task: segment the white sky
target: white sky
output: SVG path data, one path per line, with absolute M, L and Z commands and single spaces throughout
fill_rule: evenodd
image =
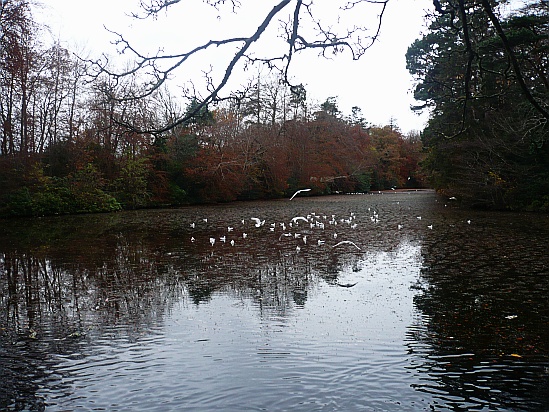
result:
M 327 60 L 310 53 L 298 59 L 291 73 L 295 82 L 305 84 L 310 100 L 320 102 L 331 96 L 337 96 L 340 110 L 348 116 L 353 106 L 359 106 L 365 119 L 375 125 L 387 125 L 392 117 L 402 131 L 421 130 L 427 119 L 426 115 L 419 116 L 410 110 L 410 105 L 414 104 L 412 93 L 412 80 L 406 69 L 405 54 L 408 47 L 424 29 L 424 11 L 433 8 L 431 0 L 390 0 L 385 13 L 380 40 L 358 61 L 352 61 L 348 53 L 337 56 L 332 60 Z M 50 26 L 53 36 L 60 39 L 70 49 L 78 52 L 85 51 L 94 57 L 103 52 L 111 56 L 117 56 L 115 48 L 110 42 L 115 38 L 103 26 L 126 35 L 143 50 L 154 51 L 161 47 L 168 51 L 181 52 L 212 38 L 219 38 L 238 33 L 249 36 L 275 2 L 263 0 L 241 0 L 243 7 L 239 14 L 221 13 L 219 18 L 215 10 L 198 0 L 186 0 L 171 8 L 167 16 L 162 16 L 156 21 L 136 21 L 128 17 L 127 13 L 138 10 L 137 6 L 138 0 L 42 0 L 44 6 L 34 17 Z M 214 54 L 204 55 L 201 60 L 191 63 L 202 64 L 198 71 L 221 59 L 232 56 L 216 49 Z M 256 73 L 236 72 L 233 85 L 235 89 Z M 331 0 L 317 0 L 313 3 L 319 8 L 344 2 Z

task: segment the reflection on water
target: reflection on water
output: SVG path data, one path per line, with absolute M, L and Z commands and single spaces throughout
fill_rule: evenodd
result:
M 187 208 L 3 222 L 4 234 L 0 236 L 0 409 L 5 410 L 393 410 L 549 410 L 549 259 L 544 249 L 549 233 L 549 220 L 542 216 L 464 212 L 438 201 L 432 192 L 314 198 Z
M 414 300 L 422 315 L 410 329 L 409 344 L 410 352 L 418 354 L 411 367 L 421 380 L 418 390 L 438 395 L 454 408 L 504 406 L 504 409 L 523 410 L 549 410 L 549 263 L 546 244 L 549 234 L 547 217 L 532 215 L 502 214 L 478 214 L 474 221 L 460 229 L 459 219 L 449 224 L 450 228 L 447 232 L 433 232 L 425 242 L 422 253 L 424 261 L 420 287 L 421 291 Z

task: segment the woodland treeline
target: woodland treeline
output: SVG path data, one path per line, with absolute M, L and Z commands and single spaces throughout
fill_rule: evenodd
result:
M 428 156 L 423 165 L 433 186 L 473 206 L 506 209 L 549 211 L 549 1 L 525 1 L 526 6 L 512 12 L 504 7 L 509 2 L 481 0 L 434 1 L 438 11 L 433 14 L 427 33 L 410 46 L 407 55 L 408 70 L 418 79 L 415 94 L 419 110 L 429 109 L 430 119 L 421 136 Z
M 0 187 L 0 214 L 4 216 L 78 213 L 207 202 L 222 202 L 240 199 L 262 199 L 289 196 L 298 188 L 312 188 L 310 194 L 362 192 L 398 187 L 423 185 L 424 180 L 418 166 L 422 153 L 419 135 L 404 136 L 396 126 L 377 127 L 369 126 L 356 106 L 348 117 L 339 111 L 336 97 L 329 97 L 321 105 L 311 105 L 304 86 L 288 87 L 277 77 L 266 75 L 253 78 L 244 97 L 203 107 L 189 120 L 163 132 L 147 132 L 195 110 L 200 102 L 193 99 L 183 107 L 165 87 L 142 99 L 115 99 L 133 92 L 139 94 L 142 87 L 135 78 L 114 80 L 102 75 L 91 76 L 89 64 L 58 43 L 48 46 L 42 42 L 41 29 L 33 20 L 30 6 L 24 0 L 2 2 L 0 52 Z
M 357 192 L 428 185 L 473 207 L 549 211 L 549 4 L 545 0 L 526 1 L 521 9 L 511 11 L 506 0 L 436 0 L 431 14 L 426 17 L 429 25 L 424 35 L 410 46 L 406 57 L 409 71 L 416 79 L 417 110 L 429 110 L 430 118 L 425 131 L 404 136 L 395 125 L 371 126 L 357 106 L 348 115 L 339 111 L 337 97 L 328 97 L 322 104 L 312 104 L 303 85 L 288 86 L 287 68 L 294 53 L 312 46 L 339 53 L 350 45 L 344 33 L 360 36 L 361 30 L 343 31 L 343 36 L 308 42 L 300 33 L 299 18 L 285 28 L 291 52 L 285 56 L 270 56 L 265 63 L 285 62 L 279 74 L 257 74 L 244 89 L 220 99 L 218 84 L 204 100 L 187 93 L 181 98 L 161 80 L 172 73 L 159 71 L 154 58 L 142 58 L 120 74 L 80 57 L 57 42 L 45 44 L 42 28 L 33 19 L 31 6 L 27 0 L 5 0 L 0 7 L 0 215 L 38 215 L 106 211 L 135 208 L 290 196 L 297 189 L 312 188 L 308 195 Z M 266 29 L 262 26 L 250 38 L 243 38 L 238 56 L 252 64 L 255 60 L 247 50 Z M 169 2 L 147 10 L 149 16 L 180 2 Z M 148 81 L 136 74 L 141 68 L 150 68 Z M 279 12 L 292 1 L 280 1 L 271 13 Z M 303 2 L 296 2 L 294 16 L 301 16 Z M 236 59 L 227 67 L 227 74 L 236 67 Z M 359 46 L 358 57 L 368 48 Z M 372 5 L 365 0 L 351 4 Z M 388 1 L 374 2 L 385 7 Z M 274 13 L 264 21 L 269 25 Z M 214 7 L 225 2 L 214 0 Z

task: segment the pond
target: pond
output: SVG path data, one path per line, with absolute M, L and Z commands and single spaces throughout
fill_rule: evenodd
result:
M 311 197 L 183 208 L 3 221 L 0 242 L 0 410 L 213 411 L 346 411 L 497 410 L 532 411 L 549 410 L 549 216 L 542 215 L 461 210 L 457 201 L 441 200 L 432 191 L 394 192 L 376 194 Z

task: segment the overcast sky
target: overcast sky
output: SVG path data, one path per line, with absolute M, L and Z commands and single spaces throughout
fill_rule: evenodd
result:
M 353 106 L 360 107 L 366 120 L 375 125 L 387 125 L 392 117 L 403 132 L 422 129 L 427 115 L 419 116 L 410 110 L 410 105 L 414 103 L 411 90 L 412 80 L 406 69 L 405 54 L 408 47 L 424 30 L 423 14 L 432 8 L 432 0 L 390 0 L 385 13 L 379 41 L 358 61 L 352 61 L 348 54 L 343 54 L 332 60 L 322 59 L 311 53 L 297 60 L 292 73 L 295 83 L 304 83 L 310 99 L 320 102 L 331 96 L 337 96 L 340 110 L 345 114 L 350 114 Z M 194 41 L 201 43 L 202 39 L 219 38 L 231 31 L 249 36 L 276 1 L 240 0 L 244 7 L 237 15 L 222 13 L 220 18 L 215 10 L 198 0 L 186 1 L 170 9 L 169 16 L 162 16 L 156 21 L 139 22 L 128 17 L 127 13 L 137 10 L 137 0 L 44 0 L 43 9 L 37 13 L 37 19 L 50 25 L 53 36 L 64 42 L 69 49 L 88 53 L 92 56 L 104 53 L 115 56 L 117 52 L 111 43 L 113 36 L 104 27 L 127 35 L 133 42 L 144 50 L 154 51 L 161 47 L 168 51 L 185 51 Z M 257 73 L 236 73 L 232 86 L 236 88 Z M 217 56 L 210 54 L 203 56 L 200 63 L 209 65 L 224 56 L 216 49 Z M 316 0 L 314 5 L 337 4 L 332 0 Z M 183 4 L 194 4 L 191 9 Z M 375 18 L 375 10 L 370 14 Z

